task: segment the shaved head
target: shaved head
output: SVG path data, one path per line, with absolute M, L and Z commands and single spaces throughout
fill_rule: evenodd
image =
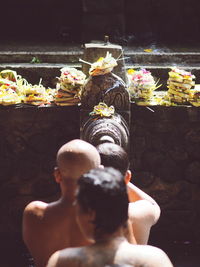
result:
M 63 145 L 59 150 L 57 154 L 57 165 L 63 178 L 78 178 L 83 174 L 94 168 L 98 168 L 100 165 L 100 156 L 96 148 L 92 145 L 91 144 L 79 139 L 75 139 Z

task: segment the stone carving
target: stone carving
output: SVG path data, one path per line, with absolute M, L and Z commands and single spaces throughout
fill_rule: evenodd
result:
M 110 118 L 98 118 L 90 117 L 83 125 L 81 133 L 81 138 L 86 141 L 96 146 L 101 143 L 106 142 L 110 142 L 115 143 L 121 146 L 126 150 L 128 149 L 129 131 L 128 127 L 125 120 L 118 114 L 116 114 Z
M 94 76 L 90 76 L 86 84 L 83 89 L 81 96 L 81 108 L 91 110 L 96 105 L 100 102 L 105 102 L 108 106 L 112 105 L 114 106 L 116 110 L 129 110 L 130 106 L 129 95 L 128 91 L 126 90 L 126 86 L 122 79 L 116 75 L 112 73 L 108 73 L 104 75 Z
M 118 64 L 118 60 L 123 53 L 121 46 L 112 46 L 107 44 L 104 46 L 97 44 L 88 44 L 85 48 L 84 59 L 83 63 L 92 62 L 89 72 L 90 76 L 87 81 L 81 92 L 81 138 L 91 143 L 95 146 L 103 142 L 112 142 L 120 145 L 126 150 L 128 150 L 129 136 L 130 104 L 129 92 L 127 90 L 125 82 L 117 75 L 111 72 L 118 66 L 121 71 L 121 75 L 124 71 L 124 66 L 121 61 L 119 67 Z M 112 107 L 116 114 L 107 116 L 106 112 L 100 113 L 95 118 L 90 116 L 91 111 L 99 105 L 103 108 L 105 105 L 107 109 Z M 86 71 L 86 66 L 82 68 Z M 95 57 L 97 61 L 94 62 Z M 102 56 L 106 53 L 105 57 Z M 116 52 L 118 55 L 116 58 Z

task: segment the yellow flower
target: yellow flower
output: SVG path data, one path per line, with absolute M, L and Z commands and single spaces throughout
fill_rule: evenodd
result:
M 127 73 L 131 75 L 136 71 L 133 69 L 128 69 L 127 72 Z
M 144 52 L 151 53 L 153 50 L 154 49 L 144 49 Z
M 184 75 L 184 79 L 190 79 L 191 77 L 192 76 L 186 75 Z
M 104 60 L 104 57 L 100 57 L 97 61 L 98 62 Z
M 102 117 L 111 117 L 114 113 L 115 111 L 114 106 L 112 106 L 108 107 L 105 103 L 101 102 L 98 105 L 94 106 L 94 108 L 92 112 L 91 111 L 90 115 L 98 115 Z

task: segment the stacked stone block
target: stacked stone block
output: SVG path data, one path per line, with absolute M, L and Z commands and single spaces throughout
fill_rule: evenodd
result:
M 196 230 L 195 226 L 199 219 L 200 213 L 197 207 L 200 202 L 199 190 L 200 180 L 200 155 L 199 157 L 200 142 L 199 133 L 200 129 L 199 120 L 200 109 L 192 107 L 152 107 L 152 111 L 148 109 L 132 105 L 131 154 L 131 167 L 134 174 L 133 182 L 145 190 L 157 200 L 161 207 L 162 212 L 159 222 L 153 230 L 156 234 L 158 240 L 185 241 L 191 240 L 197 242 L 200 237 Z
M 0 124 L 0 151 L 1 157 L 0 166 L 1 170 L 0 175 L 0 208 L 2 215 L 0 221 L 0 246 L 1 250 L 0 265 L 9 267 L 22 266 L 29 266 L 27 262 L 26 251 L 22 241 L 22 216 L 25 206 L 30 202 L 37 199 L 49 202 L 56 199 L 59 194 L 59 188 L 54 179 L 53 174 L 57 150 L 66 142 L 75 138 L 79 138 L 79 113 L 77 107 L 65 108 L 54 107 L 50 108 L 41 108 L 31 107 L 27 108 L 1 107 L 0 111 L 1 115 Z M 11 252 L 12 257 L 9 256 Z

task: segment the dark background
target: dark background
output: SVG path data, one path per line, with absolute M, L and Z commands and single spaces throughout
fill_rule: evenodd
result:
M 112 42 L 116 42 L 123 45 L 163 44 L 168 45 L 178 45 L 183 46 L 188 45 L 192 45 L 196 46 L 200 40 L 199 30 L 200 20 L 199 12 L 200 10 L 200 5 L 198 0 L 176 0 L 172 1 L 164 0 L 99 0 L 75 0 L 71 1 L 67 0 L 31 0 L 27 1 L 23 0 L 12 0 L 1 3 L 1 13 L 0 18 L 1 32 L 0 41 L 19 41 L 42 42 L 81 43 L 93 40 L 101 40 L 105 34 L 109 35 Z

